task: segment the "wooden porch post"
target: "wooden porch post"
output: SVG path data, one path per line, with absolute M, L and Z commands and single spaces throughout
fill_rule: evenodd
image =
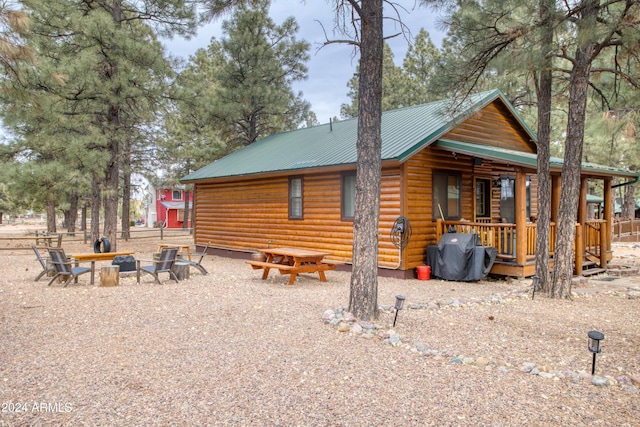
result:
M 551 180 L 552 178 L 551 203 L 551 222 L 557 223 L 559 207 L 561 195 L 561 175 L 552 175 Z
M 580 223 L 576 223 L 576 236 L 574 245 L 575 259 L 575 271 L 577 276 L 581 276 L 583 272 L 583 268 L 582 261 L 584 257 L 584 246 L 583 231 L 583 227 Z
M 515 205 L 516 241 L 516 263 L 520 265 L 526 265 L 526 260 L 527 237 L 526 228 L 526 223 L 527 219 L 526 214 L 526 173 L 521 169 L 516 170 L 515 193 Z
M 588 183 L 588 179 L 583 176 L 580 182 L 580 191 L 579 200 L 577 220 L 584 228 L 587 218 L 587 203 L 586 199 L 587 197 Z
M 605 220 L 606 228 L 606 243 L 605 252 L 610 251 L 612 247 L 612 240 L 613 226 L 612 222 L 613 218 L 613 199 L 612 178 L 607 176 L 604 180 L 604 202 L 603 219 Z
M 583 269 L 583 263 L 585 251 L 585 225 L 587 216 L 586 212 L 587 206 L 586 200 L 588 185 L 588 180 L 585 176 L 581 176 L 580 185 L 580 190 L 578 204 L 576 233 L 575 246 L 575 269 L 578 276 L 582 275 Z

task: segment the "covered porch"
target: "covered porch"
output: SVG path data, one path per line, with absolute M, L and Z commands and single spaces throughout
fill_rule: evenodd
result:
M 529 187 L 531 175 L 536 173 L 535 169 L 536 163 L 535 155 L 523 153 L 515 154 L 506 150 L 487 149 L 473 144 L 439 144 L 462 154 L 476 156 L 502 163 L 506 160 L 514 168 L 515 176 L 511 183 L 513 193 L 513 209 L 508 218 L 494 209 L 485 210 L 490 214 L 483 216 L 479 204 L 484 204 L 474 176 L 474 193 L 473 219 L 469 220 L 461 219 L 457 220 L 449 218 L 436 220 L 436 238 L 438 242 L 443 234 L 452 231 L 460 233 L 474 233 L 479 235 L 482 245 L 496 248 L 498 255 L 491 270 L 492 274 L 517 277 L 527 277 L 535 274 L 535 262 L 537 225 L 535 215 L 531 215 Z M 589 275 L 604 272 L 613 255 L 611 249 L 613 222 L 613 200 L 615 187 L 631 184 L 637 181 L 637 176 L 627 171 L 593 165 L 583 165 L 576 228 L 574 275 Z M 562 183 L 560 173 L 562 163 L 560 159 L 552 159 L 551 166 L 551 223 L 549 232 L 549 246 L 550 262 L 552 265 L 556 242 L 556 228 Z M 597 210 L 590 204 L 588 195 L 593 187 L 598 187 L 602 193 L 603 207 Z M 616 177 L 622 178 L 621 182 L 614 185 Z M 490 199 L 485 203 L 493 203 Z
M 436 224 L 436 235 L 438 242 L 442 235 L 450 230 L 461 233 L 474 233 L 479 235 L 482 245 L 496 248 L 498 255 L 491 270 L 492 274 L 517 277 L 527 277 L 535 274 L 535 263 L 537 224 L 527 216 L 526 196 L 526 172 L 521 169 L 516 172 L 515 187 L 515 221 L 511 223 L 502 220 L 497 222 L 490 218 L 476 217 L 472 220 L 447 220 L 437 219 Z M 612 243 L 613 193 L 612 177 L 597 177 L 584 175 L 581 181 L 580 200 L 577 213 L 574 275 L 589 275 L 604 272 L 608 263 L 612 258 L 611 241 Z M 559 175 L 553 175 L 551 201 L 552 208 L 549 244 L 550 261 L 552 264 L 555 247 L 556 223 L 560 201 L 561 179 Z M 590 218 L 587 197 L 589 182 L 597 178 L 602 181 L 604 196 L 604 208 L 599 213 L 601 218 Z

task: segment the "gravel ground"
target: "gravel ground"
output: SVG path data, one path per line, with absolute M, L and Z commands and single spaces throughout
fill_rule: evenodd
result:
M 348 304 L 349 273 L 330 271 L 324 284 L 313 274 L 300 275 L 293 286 L 286 285 L 287 277 L 272 273 L 267 281 L 242 261 L 210 256 L 203 262 L 210 274 L 204 277 L 193 269 L 190 279 L 177 283 L 165 279 L 160 287 L 147 274 L 138 286 L 134 277 L 121 277 L 119 287 L 89 287 L 87 274 L 68 288 L 32 281 L 39 269 L 33 252 L 0 250 L 0 404 L 0 426 L 68 425 L 107 426 L 209 425 L 356 426 L 402 425 L 489 426 L 636 426 L 640 425 L 640 384 L 640 354 L 639 277 L 624 277 L 609 281 L 590 279 L 576 287 L 574 301 L 555 301 L 537 293 L 533 301 L 527 293 L 531 280 L 467 283 L 379 278 L 379 305 L 392 305 L 396 294 L 406 295 L 407 303 L 392 331 L 393 310 L 382 311 L 378 320 L 380 334 L 371 335 L 345 332 L 321 319 L 325 312 Z M 611 385 L 600 387 L 591 384 L 591 355 L 587 350 L 587 332 L 593 328 L 606 334 L 597 363 L 597 376 L 609 378 Z M 135 250 L 140 258 L 149 259 L 156 242 L 120 243 L 118 250 Z M 640 261 L 640 249 L 627 245 L 623 249 L 625 263 Z M 64 243 L 67 253 L 91 251 L 78 243 Z M 525 372 L 524 363 L 550 375 L 546 377 Z M 387 337 L 401 336 L 394 346 Z

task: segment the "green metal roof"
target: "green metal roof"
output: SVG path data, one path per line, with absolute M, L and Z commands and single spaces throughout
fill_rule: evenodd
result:
M 294 173 L 301 170 L 346 165 L 355 165 L 357 161 L 356 143 L 357 139 L 357 117 L 339 122 L 270 135 L 244 148 L 234 152 L 194 172 L 180 180 L 184 183 L 211 179 L 246 176 L 281 172 Z M 536 155 L 523 152 L 482 145 L 438 139 L 496 99 L 501 99 L 533 142 L 537 140 L 535 134 L 530 130 L 513 107 L 498 89 L 472 95 L 461 105 L 452 99 L 384 112 L 382 116 L 382 161 L 394 161 L 403 162 L 424 148 L 437 141 L 438 146 L 475 157 L 497 159 L 507 163 L 536 169 Z M 583 163 L 582 172 L 605 175 L 637 177 L 636 173 L 627 170 Z M 558 158 L 551 158 L 551 169 L 561 169 L 563 161 Z
M 292 172 L 305 169 L 356 164 L 357 118 L 271 135 L 212 163 L 181 179 L 181 183 L 208 179 L 281 172 Z M 499 97 L 511 110 L 534 141 L 535 136 L 518 116 L 499 89 L 472 95 L 464 103 L 453 110 L 457 103 L 450 99 L 386 112 L 382 114 L 382 161 L 396 160 L 402 162 L 440 137 Z
M 434 144 L 436 146 L 454 151 L 460 154 L 464 154 L 480 158 L 493 159 L 499 160 L 508 164 L 522 166 L 537 170 L 537 159 L 536 154 L 489 146 L 464 142 L 440 139 Z M 582 163 L 582 172 L 587 174 L 628 177 L 637 177 L 639 173 L 630 171 L 626 169 L 609 167 L 590 163 Z M 555 157 L 550 157 L 550 168 L 553 170 L 561 170 L 563 165 L 563 159 Z
M 587 203 L 603 203 L 604 201 L 603 197 L 598 196 L 590 194 L 588 194 L 587 193 L 586 198 Z

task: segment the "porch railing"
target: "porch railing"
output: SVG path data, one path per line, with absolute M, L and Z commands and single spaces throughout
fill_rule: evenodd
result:
M 606 220 L 590 220 L 585 222 L 584 233 L 584 244 L 586 253 L 595 257 L 600 257 L 601 245 L 601 232 L 606 223 Z
M 614 241 L 627 242 L 636 242 L 640 241 L 640 219 L 634 218 L 636 219 L 615 219 L 613 222 L 612 237 Z
M 482 245 L 495 247 L 499 258 L 505 260 L 516 260 L 516 225 L 511 223 L 495 223 L 442 220 L 438 219 L 436 227 L 436 235 L 438 242 L 442 235 L 452 228 L 457 232 L 478 234 Z M 577 249 L 581 258 L 585 253 L 601 258 L 601 248 L 605 244 L 603 238 L 604 220 L 594 220 L 585 222 L 584 233 L 577 233 L 577 241 L 584 240 L 577 245 L 584 245 L 582 250 Z M 537 230 L 535 223 L 527 223 L 525 228 L 526 232 L 525 248 L 527 261 L 535 259 Z M 556 223 L 550 223 L 549 250 L 550 256 L 554 255 L 556 242 Z
M 439 219 L 437 222 L 437 240 L 439 241 L 442 235 L 452 229 L 459 233 L 472 233 L 478 235 L 483 246 L 491 246 L 497 249 L 498 257 L 508 260 L 514 260 L 516 257 L 516 225 L 511 223 L 499 223 L 456 221 L 444 221 Z M 532 244 L 527 243 L 527 255 L 535 255 L 535 224 L 527 224 L 527 242 L 532 241 Z

